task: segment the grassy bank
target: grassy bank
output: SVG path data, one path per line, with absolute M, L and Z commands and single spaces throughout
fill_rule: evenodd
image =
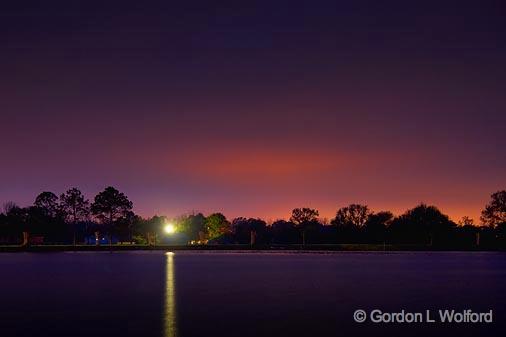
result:
M 155 246 L 139 245 L 102 245 L 98 246 L 90 245 L 34 245 L 27 247 L 12 245 L 8 245 L 0 246 L 0 252 L 50 252 L 73 251 L 147 251 L 151 250 L 170 251 L 217 251 L 221 250 L 236 251 L 252 250 L 267 251 L 367 251 L 470 251 L 503 251 L 504 249 L 493 247 L 435 247 L 428 245 L 414 245 L 352 244 L 316 244 L 314 245 L 267 245 L 261 246 L 239 245 L 159 245 Z

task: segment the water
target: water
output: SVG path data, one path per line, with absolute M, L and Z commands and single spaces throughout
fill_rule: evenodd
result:
M 141 336 L 145 337 L 204 336 L 334 336 L 349 335 L 420 336 L 435 334 L 467 336 L 484 335 L 504 335 L 506 306 L 506 255 L 502 253 L 344 253 L 320 254 L 189 252 L 164 253 L 160 252 L 71 252 L 65 253 L 0 253 L 0 336 Z M 471 309 L 475 311 L 493 310 L 495 323 L 489 324 L 394 324 L 354 323 L 353 314 L 356 309 L 398 312 L 402 309 L 413 312 L 443 309 Z

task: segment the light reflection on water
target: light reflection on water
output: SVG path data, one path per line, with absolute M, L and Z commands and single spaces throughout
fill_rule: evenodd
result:
M 174 263 L 174 253 L 170 252 L 166 252 L 166 276 L 165 297 L 164 320 L 164 337 L 176 337 L 177 335 L 176 306 L 175 293 L 175 286 Z
M 98 253 L 94 252 L 50 254 L 30 253 L 0 253 L 0 276 L 0 313 L 0 336 L 32 337 L 37 336 L 90 336 L 127 337 L 214 336 L 220 326 L 219 337 L 308 336 L 421 336 L 440 335 L 451 330 L 451 334 L 461 337 L 488 336 L 504 336 L 506 321 L 498 318 L 506 317 L 505 304 L 506 262 L 505 253 L 453 252 L 340 253 L 322 254 L 187 252 L 168 253 L 155 252 Z M 477 311 L 494 310 L 494 323 L 482 325 L 382 325 L 359 325 L 352 320 L 353 311 L 358 308 L 387 310 L 470 309 Z M 77 290 L 76 284 L 89 284 Z

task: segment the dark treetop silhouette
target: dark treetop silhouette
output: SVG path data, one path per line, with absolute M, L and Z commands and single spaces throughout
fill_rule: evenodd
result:
M 184 215 L 174 219 L 155 215 L 147 220 L 133 213 L 133 205 L 126 195 L 111 186 L 95 196 L 91 204 L 77 188 L 72 188 L 57 197 L 55 193 L 44 191 L 37 196 L 33 205 L 21 208 L 12 202 L 6 203 L 0 217 L 0 243 L 7 245 L 19 245 L 23 246 L 51 244 L 98 245 L 102 243 L 149 245 L 163 244 L 200 245 L 242 244 L 257 247 L 266 247 L 270 245 L 365 244 L 399 245 L 406 244 L 435 248 L 490 249 L 505 248 L 506 210 L 506 191 L 499 191 L 491 195 L 491 199 L 482 212 L 481 225 L 475 225 L 473 219 L 464 216 L 457 224 L 435 206 L 421 204 L 396 217 L 389 211 L 372 212 L 367 205 L 353 204 L 338 209 L 335 216 L 330 222 L 318 218 L 319 211 L 309 208 L 295 208 L 289 221 L 281 220 L 268 224 L 261 219 L 239 217 L 229 221 L 222 213 L 215 213 L 205 216 L 200 213 Z M 169 235 L 164 235 L 164 228 L 170 222 L 173 229 Z

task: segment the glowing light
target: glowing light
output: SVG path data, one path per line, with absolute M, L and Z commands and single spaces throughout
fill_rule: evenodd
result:
M 174 234 L 176 230 L 175 226 L 171 223 L 168 223 L 164 226 L 164 230 L 166 234 Z

